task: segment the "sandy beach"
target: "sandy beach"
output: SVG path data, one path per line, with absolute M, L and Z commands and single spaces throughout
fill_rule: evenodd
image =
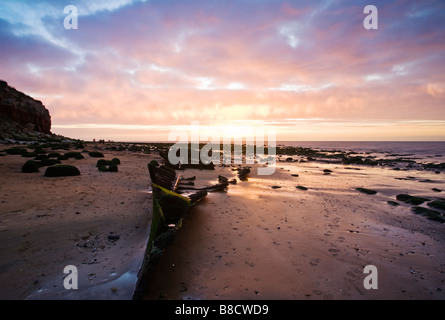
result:
M 120 158 L 119 172 L 99 172 L 96 166 L 97 158 L 90 157 L 84 153 L 85 159 L 79 160 L 64 160 L 63 164 L 74 164 L 81 172 L 81 176 L 49 178 L 44 176 L 45 168 L 41 168 L 39 173 L 21 173 L 22 165 L 29 159 L 16 155 L 8 155 L 0 158 L 0 174 L 2 182 L 0 188 L 0 280 L 2 284 L 0 291 L 0 299 L 132 299 L 132 283 L 135 279 L 133 272 L 137 273 L 144 250 L 149 231 L 151 216 L 151 206 L 150 181 L 147 170 L 147 163 L 157 156 L 127 151 L 121 152 L 103 151 L 106 159 L 110 160 L 115 157 Z M 65 290 L 63 285 L 64 269 L 68 265 L 77 266 L 79 277 L 78 290 Z M 118 240 L 108 240 L 109 235 L 116 235 Z M 85 148 L 93 148 L 90 144 Z
M 163 299 L 279 299 L 283 300 L 304 299 L 445 299 L 445 225 L 413 213 L 410 205 L 400 202 L 400 206 L 392 206 L 386 201 L 396 201 L 396 195 L 403 193 L 435 199 L 442 194 L 431 190 L 444 185 L 443 175 L 428 171 L 397 171 L 387 168 L 316 163 L 280 163 L 272 176 L 257 176 L 257 165 L 253 165 L 247 181 L 240 181 L 223 192 L 210 193 L 187 214 L 173 244 L 169 246 L 148 278 L 143 298 L 152 300 Z M 96 167 L 97 158 L 85 155 L 85 159 L 62 161 L 78 167 L 82 175 L 75 177 L 48 178 L 43 176 L 44 167 L 37 173 L 21 174 L 21 167 L 26 160 L 19 155 L 8 155 L 0 158 L 1 191 L 0 196 L 0 261 L 1 299 L 131 299 L 135 278 L 143 256 L 151 224 L 152 202 L 147 165 L 152 159 L 161 160 L 156 153 L 102 150 L 106 159 L 120 158 L 119 172 L 99 172 Z M 233 167 L 216 166 L 214 170 L 186 169 L 182 176 L 197 176 L 197 186 L 216 184 L 218 175 L 236 179 Z M 79 290 L 65 290 L 63 286 L 65 265 L 76 265 L 79 272 Z M 378 269 L 378 290 L 364 289 L 364 267 L 372 264 Z M 378 194 L 370 195 L 357 191 L 358 186 L 375 190 Z M 108 235 L 118 235 L 118 240 L 110 240 Z M 300 190 L 296 186 L 304 186 L 308 190 Z

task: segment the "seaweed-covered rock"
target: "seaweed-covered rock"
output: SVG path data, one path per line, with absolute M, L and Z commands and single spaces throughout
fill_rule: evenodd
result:
M 377 193 L 377 191 L 369 189 L 358 187 L 360 188 L 356 188 L 356 190 L 362 193 L 368 194 L 369 195 L 373 195 Z
M 53 177 L 72 176 L 76 176 L 80 175 L 80 172 L 77 167 L 69 165 L 54 165 L 56 166 L 51 166 L 47 168 L 44 175 L 47 177 Z
M 23 157 L 29 157 L 27 158 L 37 157 L 37 153 L 33 152 L 25 152 L 20 155 Z
M 427 203 L 428 206 L 436 209 L 443 210 L 445 211 L 445 200 L 435 200 Z
M 104 154 L 100 152 L 96 151 L 92 151 L 88 153 L 90 157 L 100 158 L 104 157 Z
M 99 165 L 101 166 L 98 166 L 98 170 L 101 172 L 108 172 L 108 170 L 107 166 L 103 165 Z
M 22 173 L 30 173 L 39 172 L 39 164 L 32 160 L 28 160 L 22 167 Z
M 37 149 L 36 147 L 34 152 L 36 152 L 38 154 L 46 154 L 47 152 L 46 150 L 39 147 Z
M 60 155 L 60 153 L 56 152 L 52 152 L 48 154 L 48 158 L 58 158 Z
M 396 199 L 403 202 L 408 204 L 419 205 L 427 201 L 430 201 L 430 199 L 424 198 L 423 197 L 411 196 L 407 194 L 400 194 L 396 196 Z
M 48 159 L 48 156 L 45 154 L 38 154 L 35 158 L 35 160 L 43 160 Z
M 65 155 L 61 155 L 56 158 L 60 161 L 63 160 L 68 160 L 69 158 Z
M 414 213 L 427 217 L 427 219 L 440 222 L 442 223 L 445 222 L 445 220 L 439 212 L 426 208 L 418 206 L 414 207 L 412 207 L 412 209 L 414 212 Z
M 23 148 L 12 148 L 4 150 L 7 154 L 12 155 L 20 155 L 24 153 L 27 153 L 28 152 L 27 149 Z
M 115 158 L 111 160 L 100 159 L 98 160 L 96 165 L 97 167 L 104 166 L 119 165 L 121 163 L 119 159 L 117 158 Z
M 53 159 L 42 159 L 40 162 L 40 166 L 42 167 L 47 166 L 51 166 L 56 164 L 60 164 L 61 162 L 59 160 Z
M 65 156 L 68 158 L 75 158 L 81 156 L 83 160 L 83 157 L 80 152 L 72 152 L 74 151 L 65 153 Z
M 108 168 L 108 172 L 118 172 L 118 166 L 114 164 L 110 165 Z
M 158 167 L 159 165 L 159 164 L 156 160 L 152 160 L 148 165 L 148 167 L 153 166 L 154 167 Z

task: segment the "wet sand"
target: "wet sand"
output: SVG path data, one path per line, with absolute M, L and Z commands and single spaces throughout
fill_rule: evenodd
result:
M 258 176 L 254 167 L 248 181 L 229 186 L 228 193 L 211 193 L 196 207 L 186 217 L 173 245 L 169 247 L 149 280 L 150 286 L 144 299 L 392 299 L 445 299 L 445 225 L 414 214 L 409 205 L 392 206 L 387 203 L 401 193 L 431 197 L 441 196 L 430 189 L 444 184 L 443 175 L 422 171 L 395 171 L 388 169 L 364 167 L 354 170 L 341 165 L 278 163 L 276 173 L 271 176 Z M 365 290 L 363 283 L 365 278 L 364 267 L 372 264 L 378 269 L 378 290 Z M 377 195 L 369 195 L 356 191 L 357 186 L 377 190 Z M 230 178 L 233 173 L 227 168 L 217 168 L 216 175 L 221 174 Z M 210 180 L 213 172 L 203 173 L 196 170 L 188 170 L 187 175 L 205 175 Z M 307 191 L 296 189 L 298 185 L 308 187 Z M 413 176 L 417 179 L 398 180 L 407 176 Z M 323 169 L 333 170 L 330 175 L 324 174 Z M 433 183 L 421 183 L 428 178 Z
M 52 178 L 44 177 L 45 168 L 40 168 L 40 173 L 21 173 L 21 167 L 30 158 L 24 158 L 19 155 L 8 155 L 0 158 L 0 252 L 0 299 L 131 299 L 133 291 L 132 286 L 144 251 L 150 224 L 152 207 L 147 163 L 153 159 L 160 159 L 155 155 L 128 152 L 112 152 L 104 150 L 105 159 L 110 160 L 115 157 L 120 158 L 119 172 L 99 172 L 96 166 L 97 158 L 89 157 L 87 153 L 84 160 L 65 160 L 62 164 L 72 164 L 79 168 L 81 176 Z M 78 290 L 65 290 L 63 285 L 64 269 L 68 265 L 77 266 L 79 275 Z M 110 234 L 118 236 L 118 240 L 108 240 Z
M 432 188 L 442 189 L 445 175 L 424 171 L 399 171 L 361 166 L 349 166 L 313 163 L 278 163 L 276 173 L 271 176 L 258 176 L 254 165 L 248 179 L 229 186 L 227 191 L 211 193 L 186 216 L 173 244 L 169 246 L 148 280 L 144 299 L 407 299 L 445 299 L 445 225 L 415 214 L 407 203 L 394 207 L 386 203 L 402 192 L 430 198 L 441 197 L 443 193 L 433 192 Z M 96 167 L 97 158 L 62 161 L 77 166 L 82 173 L 79 177 L 48 178 L 43 176 L 44 168 L 38 173 L 21 174 L 21 167 L 27 159 L 17 155 L 0 157 L 0 265 L 0 299 L 129 299 L 145 248 L 151 221 L 152 204 L 147 163 L 159 156 L 126 151 L 114 152 L 104 151 L 106 160 L 116 157 L 122 162 L 117 173 L 99 172 Z M 213 184 L 220 174 L 230 179 L 237 177 L 231 167 L 216 167 L 215 171 L 186 170 L 182 176 L 197 176 L 198 186 Z M 68 291 L 63 288 L 63 267 L 74 264 L 79 269 L 79 290 Z M 363 285 L 364 269 L 369 264 L 378 268 L 378 290 L 366 290 Z M 357 186 L 378 191 L 374 196 L 356 191 Z M 119 235 L 119 240 L 108 240 L 109 234 Z M 295 186 L 305 186 L 308 190 L 300 190 Z M 333 170 L 326 175 L 324 169 Z

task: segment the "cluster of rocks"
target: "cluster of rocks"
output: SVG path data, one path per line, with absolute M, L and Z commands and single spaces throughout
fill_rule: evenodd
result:
M 340 150 L 315 150 L 311 148 L 303 147 L 277 146 L 276 151 L 278 158 L 277 162 L 311 162 L 315 161 L 325 163 L 335 164 L 354 165 L 379 166 L 386 167 L 392 167 L 396 170 L 408 169 L 431 170 L 435 170 L 437 174 L 445 169 L 445 163 L 425 163 L 417 162 L 416 159 L 411 157 L 413 155 L 386 154 L 387 158 L 377 158 L 376 156 L 368 154 L 360 155 L 354 152 L 348 152 Z
M 74 143 L 46 143 L 40 144 L 35 142 L 31 144 L 11 147 L 0 151 L 0 156 L 13 155 L 19 155 L 24 158 L 34 158 L 26 161 L 22 168 L 22 173 L 32 173 L 39 172 L 41 167 L 48 167 L 46 170 L 44 175 L 49 177 L 68 176 L 73 176 L 80 175 L 80 171 L 75 166 L 62 164 L 62 161 L 71 159 L 80 160 L 85 159 L 86 155 L 93 157 L 101 157 L 105 156 L 101 152 L 84 150 L 82 152 L 69 150 L 72 148 L 77 149 L 81 149 L 84 147 L 83 143 L 79 141 L 75 141 Z M 105 163 L 105 165 L 114 166 L 121 163 L 118 158 L 111 160 L 112 164 Z

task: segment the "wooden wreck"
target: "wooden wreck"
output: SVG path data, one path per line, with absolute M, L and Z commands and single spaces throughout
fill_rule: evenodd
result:
M 143 291 L 144 279 L 149 271 L 152 269 L 163 252 L 165 247 L 173 241 L 176 231 L 181 228 L 184 215 L 194 206 L 207 196 L 208 192 L 224 190 L 228 186 L 228 182 L 221 182 L 217 184 L 200 188 L 195 188 L 194 183 L 197 177 L 184 178 L 168 165 L 159 165 L 155 160 L 148 164 L 148 169 L 151 181 L 152 188 L 153 210 L 152 222 L 143 265 L 138 276 L 138 283 L 134 298 L 137 299 L 139 294 Z

